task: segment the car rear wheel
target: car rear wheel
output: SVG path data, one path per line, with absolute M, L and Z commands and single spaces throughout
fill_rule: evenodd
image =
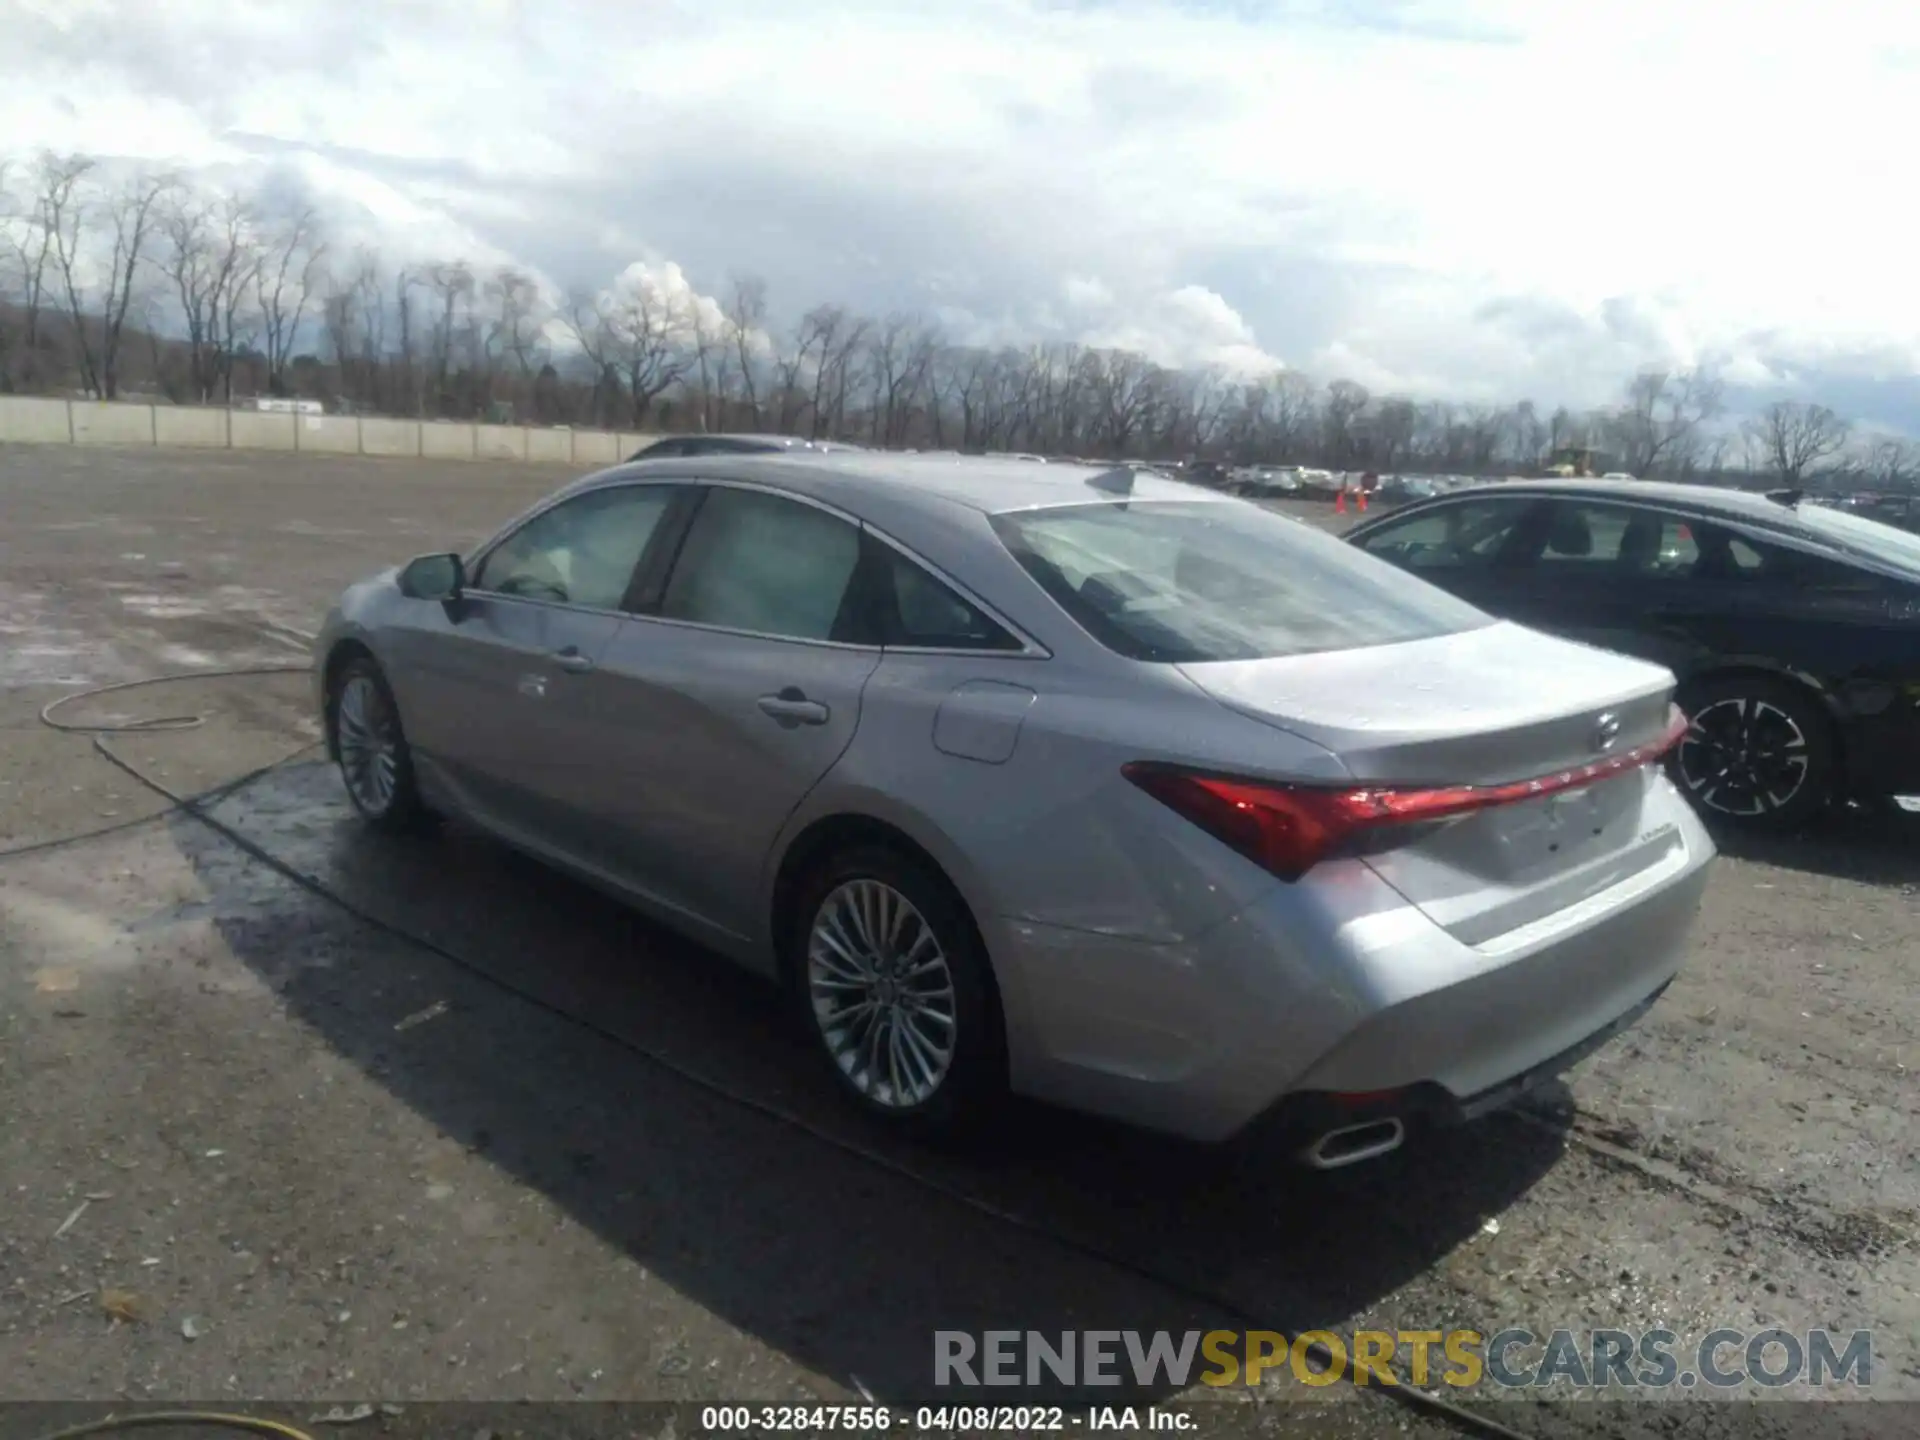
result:
M 793 970 L 806 1023 L 842 1089 L 863 1111 L 892 1125 L 925 1133 L 950 1133 L 967 1127 L 989 1110 L 1003 1083 L 1001 1027 L 985 959 L 971 923 L 950 887 L 919 864 L 885 847 L 860 846 L 836 854 L 816 869 L 798 899 Z
M 1673 777 L 1694 804 L 1709 816 L 1755 830 L 1788 830 L 1806 823 L 1829 802 L 1835 776 L 1836 758 L 1830 726 L 1815 697 L 1791 685 L 1758 676 L 1726 676 L 1685 688 L 1678 700 L 1691 725 L 1673 757 Z
M 429 817 L 419 795 L 410 753 L 395 700 L 378 664 L 362 655 L 343 664 L 332 686 L 329 709 L 333 748 L 348 797 L 361 816 L 375 828 L 392 832 L 417 831 Z

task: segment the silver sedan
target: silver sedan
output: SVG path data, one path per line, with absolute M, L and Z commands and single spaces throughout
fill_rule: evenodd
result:
M 1290 518 L 1132 468 L 848 453 L 660 460 L 622 466 L 571 484 L 467 555 L 428 555 L 348 589 L 317 641 L 317 696 L 351 803 L 374 825 L 400 830 L 452 815 L 617 894 L 718 953 L 782 983 L 846 1095 L 876 1117 L 935 1130 L 977 1119 L 1005 1089 L 1203 1140 L 1271 1133 L 1321 1167 L 1391 1151 L 1412 1129 L 1474 1117 L 1560 1070 L 1643 1011 L 1677 972 L 1714 848 L 1656 762 L 1681 734 L 1667 670 L 1514 627 Z

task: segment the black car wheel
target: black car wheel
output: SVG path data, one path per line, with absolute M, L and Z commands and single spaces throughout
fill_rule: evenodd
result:
M 1759 676 L 1728 676 L 1688 686 L 1678 699 L 1691 727 L 1673 755 L 1672 774 L 1684 792 L 1705 814 L 1749 829 L 1786 830 L 1800 826 L 1826 806 L 1833 788 L 1836 758 L 1830 723 L 1816 698 L 1798 687 Z

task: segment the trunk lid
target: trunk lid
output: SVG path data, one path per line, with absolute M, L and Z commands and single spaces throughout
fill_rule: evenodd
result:
M 1669 723 L 1674 680 L 1666 669 L 1503 622 L 1432 639 L 1332 653 L 1182 666 L 1183 672 L 1222 705 L 1332 749 L 1360 782 L 1400 788 L 1491 786 L 1552 776 L 1657 742 Z M 1410 827 L 1366 862 L 1439 925 L 1467 944 L 1479 945 L 1541 920 L 1672 859 L 1684 842 L 1659 779 L 1646 766 L 1581 787 L 1506 803 L 1433 826 Z

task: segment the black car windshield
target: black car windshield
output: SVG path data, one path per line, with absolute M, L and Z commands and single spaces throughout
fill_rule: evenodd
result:
M 1795 514 L 1810 530 L 1827 542 L 1863 555 L 1920 578 L 1920 536 L 1881 522 L 1824 506 L 1801 504 L 1795 506 Z
M 1002 542 L 1056 602 L 1099 642 L 1129 658 L 1166 664 L 1255 659 L 1392 644 L 1466 631 L 1495 623 L 1484 612 L 1415 577 L 1302 523 L 1238 501 L 1183 501 L 1080 504 L 1001 513 L 991 520 Z

